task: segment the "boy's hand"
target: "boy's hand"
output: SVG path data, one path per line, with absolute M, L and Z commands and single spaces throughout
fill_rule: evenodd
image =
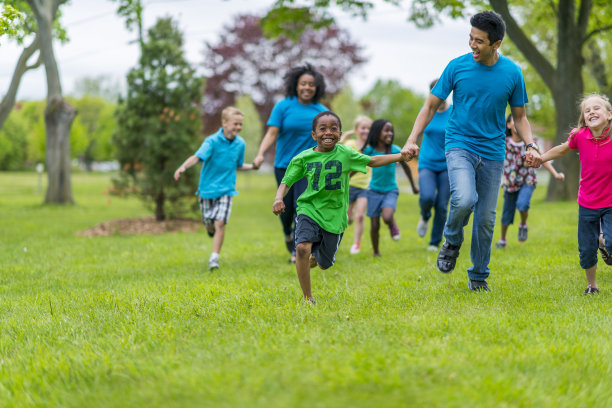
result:
M 264 161 L 264 155 L 258 154 L 253 161 L 253 166 L 257 169 L 259 168 Z
M 275 215 L 278 215 L 285 211 L 285 205 L 282 199 L 276 199 L 274 202 L 273 207 L 273 211 Z
M 185 170 L 182 166 L 175 171 L 174 175 L 174 179 L 177 181 L 179 180 L 180 176 Z

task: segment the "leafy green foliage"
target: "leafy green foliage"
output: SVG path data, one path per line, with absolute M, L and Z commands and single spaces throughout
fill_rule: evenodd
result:
M 127 78 L 128 88 L 126 97 L 120 101 L 117 111 L 117 130 L 113 138 L 122 171 L 115 184 L 123 191 L 136 191 L 159 220 L 178 216 L 184 211 L 182 198 L 193 194 L 196 183 L 197 172 L 187 172 L 177 183 L 173 178 L 173 173 L 185 159 L 193 154 L 201 140 L 199 136 L 200 123 L 197 105 L 200 99 L 202 83 L 184 57 L 182 47 L 183 42 L 182 35 L 171 18 L 159 19 L 148 32 L 148 39 L 143 42 L 139 64 L 130 70 Z
M 23 18 L 19 11 L 10 5 L 9 4 L 5 4 L 0 15 L 0 36 L 6 35 L 13 37 L 17 35 L 18 31 L 18 26 L 23 23 Z
M 414 93 L 410 90 L 402 87 L 400 83 L 396 80 L 378 80 L 370 91 L 361 99 L 361 103 L 367 115 L 374 120 L 381 118 L 391 121 L 394 126 L 395 135 L 393 143 L 402 146 L 407 139 L 414 124 L 414 121 L 425 100 L 423 96 Z
M 28 124 L 23 116 L 13 115 L 9 117 L 0 131 L 0 170 L 19 170 L 24 168 L 27 154 L 27 140 L 26 136 L 28 127 Z

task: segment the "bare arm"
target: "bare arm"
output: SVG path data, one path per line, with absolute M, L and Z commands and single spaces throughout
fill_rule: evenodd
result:
M 520 107 L 511 107 L 511 111 L 517 132 L 525 144 L 528 145 L 534 142 L 532 134 L 531 127 L 527 118 L 524 106 Z M 533 167 L 539 167 L 542 162 L 540 152 L 535 148 L 529 148 L 526 153 L 525 157 L 528 164 Z
M 423 107 L 418 114 L 411 132 L 403 148 L 401 153 L 405 160 L 409 160 L 417 156 L 419 152 L 419 148 L 416 143 L 420 135 L 431 121 L 438 108 L 442 104 L 443 100 L 430 93 Z
M 257 155 L 253 161 L 254 168 L 259 168 L 262 163 L 263 163 L 264 159 L 264 155 L 267 150 L 272 146 L 277 139 L 279 131 L 279 128 L 274 126 L 269 126 L 267 131 L 260 145 Z
M 371 167 L 380 167 L 403 160 L 401 153 L 396 153 L 394 154 L 387 154 L 372 156 L 369 163 L 367 165 Z
M 564 142 L 564 143 L 554 147 L 549 150 L 542 155 L 542 162 L 546 162 L 560 157 L 563 156 L 568 153 L 571 149 L 569 148 L 569 144 L 568 142 Z
M 400 161 L 399 163 L 403 169 L 411 185 L 413 193 L 416 194 L 420 193 L 419 192 L 419 188 L 416 186 L 412 176 L 410 167 L 408 165 L 405 161 Z
M 257 169 L 253 164 L 245 163 L 242 164 L 244 165 L 237 167 L 237 170 L 252 170 Z
M 200 161 L 200 160 L 197 156 L 193 155 L 186 159 L 184 163 L 175 171 L 174 175 L 174 179 L 178 181 L 180 177 L 180 175 L 186 171 L 186 170 L 194 165 Z
M 285 205 L 283 201 L 283 197 L 288 193 L 289 189 L 289 187 L 285 184 L 281 183 L 277 191 L 275 199 L 273 205 L 273 211 L 275 215 L 279 215 L 280 213 L 284 212 L 285 209 Z
M 562 180 L 562 182 L 565 178 L 564 173 L 560 173 L 556 171 L 550 162 L 543 162 L 542 165 L 545 168 L 552 174 L 552 176 L 559 180 Z

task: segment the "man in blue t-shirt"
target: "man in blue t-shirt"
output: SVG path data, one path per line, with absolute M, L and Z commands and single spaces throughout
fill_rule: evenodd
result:
M 534 143 L 524 107 L 527 98 L 524 81 L 520 68 L 509 59 L 497 53 L 505 33 L 505 24 L 500 15 L 490 10 L 472 16 L 469 43 L 472 52 L 452 60 L 446 67 L 418 115 L 411 133 L 402 151 L 405 161 L 415 157 L 420 151 L 415 141 L 431 120 L 441 103 L 453 92 L 453 110 L 446 127 L 445 150 L 451 194 L 450 211 L 444 230 L 445 241 L 437 257 L 437 268 L 444 273 L 449 273 L 454 269 L 464 237 L 463 228 L 468 223 L 470 215 L 474 212 L 471 251 L 472 266 L 468 268 L 469 288 L 474 291 L 489 290 L 486 280 L 490 274 L 489 265 L 498 194 L 501 181 L 505 148 L 505 113 L 508 103 L 519 134 L 526 144 L 527 160 L 537 166 L 541 161 L 538 149 Z

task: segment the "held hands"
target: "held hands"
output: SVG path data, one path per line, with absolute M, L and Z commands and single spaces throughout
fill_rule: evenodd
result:
M 262 154 L 258 154 L 253 161 L 253 165 L 254 169 L 259 169 L 259 168 L 264 161 L 264 157 Z
M 274 203 L 273 204 L 273 213 L 276 215 L 278 215 L 285 211 L 285 205 L 282 199 L 275 199 Z
M 538 151 L 532 148 L 530 150 L 529 148 L 525 154 L 525 157 L 527 165 L 531 167 L 537 168 L 542 164 L 542 160 L 541 156 Z
M 409 141 L 407 141 L 405 145 L 402 149 L 401 151 L 402 159 L 405 161 L 409 161 L 414 158 L 418 156 L 420 150 L 418 145 Z

